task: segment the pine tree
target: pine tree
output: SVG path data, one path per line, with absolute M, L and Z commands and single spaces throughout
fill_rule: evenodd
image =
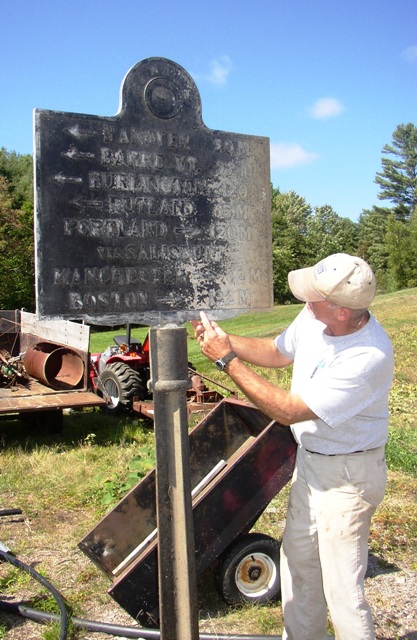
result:
M 411 123 L 398 125 L 393 134 L 392 145 L 386 144 L 381 151 L 388 156 L 395 156 L 382 158 L 383 171 L 376 173 L 375 182 L 382 188 L 377 198 L 390 200 L 395 205 L 393 212 L 397 220 L 409 220 L 417 204 L 417 128 Z

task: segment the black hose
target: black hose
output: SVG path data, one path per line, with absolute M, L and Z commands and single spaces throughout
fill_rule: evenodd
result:
M 68 622 L 68 614 L 62 596 L 53 585 L 33 568 L 17 559 L 11 554 L 0 549 L 0 560 L 2 559 L 18 568 L 23 570 L 34 578 L 48 590 L 49 590 L 56 601 L 60 611 L 60 617 L 56 616 L 61 622 L 60 634 L 59 639 L 64 640 L 67 638 Z
M 18 508 L 10 508 L 8 509 L 4 509 L 0 510 L 0 517 L 7 516 L 15 515 L 19 515 L 22 514 L 22 510 Z
M 60 615 L 45 612 L 27 607 L 20 603 L 8 603 L 0 600 L 0 610 L 40 622 L 61 622 L 60 640 L 65 640 L 67 636 L 68 624 L 68 616 L 62 596 L 53 585 L 31 567 L 20 561 L 9 553 L 0 550 L 0 558 L 27 572 L 49 590 L 55 599 L 60 609 Z M 76 627 L 88 631 L 99 632 L 115 636 L 143 640 L 160 640 L 160 630 L 148 629 L 140 627 L 131 627 L 87 620 L 71 617 L 71 623 Z M 199 633 L 199 640 L 281 640 L 281 636 L 253 635 L 237 635 L 211 634 Z
M 88 631 L 105 633 L 110 635 L 128 638 L 133 638 L 147 640 L 160 640 L 160 630 L 132 627 L 85 620 L 73 617 L 70 622 L 76 627 Z M 0 600 L 0 608 L 9 613 L 15 614 L 19 614 L 30 619 L 40 622 L 46 622 L 59 620 L 59 615 L 44 612 L 30 608 L 18 603 L 5 603 Z M 279 640 L 282 636 L 241 635 L 205 634 L 200 632 L 198 640 Z
M 11 554 L 0 549 L 0 558 L 17 567 L 22 569 L 33 577 L 51 592 L 59 607 L 61 615 L 48 613 L 27 607 L 20 603 L 8 603 L 0 600 L 0 609 L 7 612 L 20 615 L 39 622 L 61 621 L 61 627 L 60 640 L 65 640 L 67 636 L 68 624 L 68 614 L 62 596 L 52 584 L 31 567 L 16 558 Z M 76 627 L 90 631 L 106 633 L 110 635 L 128 638 L 137 638 L 141 640 L 160 640 L 160 630 L 109 624 L 101 622 L 90 621 L 72 617 L 71 621 Z M 245 640 L 268 640 L 281 638 L 281 636 L 224 635 L 199 634 L 199 640 L 234 640 L 238 639 Z

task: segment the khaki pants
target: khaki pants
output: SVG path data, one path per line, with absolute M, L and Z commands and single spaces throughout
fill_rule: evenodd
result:
M 297 453 L 297 460 L 290 494 L 288 512 L 281 550 L 281 583 L 285 630 L 283 634 L 283 640 L 326 640 L 326 620 L 328 607 L 335 631 L 336 640 L 375 640 L 371 613 L 364 595 L 364 578 L 367 567 L 369 530 L 372 516 L 383 497 L 386 483 L 386 468 L 384 447 L 365 452 L 346 455 L 327 456 L 308 452 L 300 447 Z

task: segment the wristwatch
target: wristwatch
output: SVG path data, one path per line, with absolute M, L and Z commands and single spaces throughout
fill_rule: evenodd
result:
M 225 371 L 226 366 L 238 355 L 233 351 L 231 351 L 224 356 L 216 361 L 215 360 L 215 365 L 219 371 Z

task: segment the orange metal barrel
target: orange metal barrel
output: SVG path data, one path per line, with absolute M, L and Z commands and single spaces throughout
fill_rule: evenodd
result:
M 82 380 L 84 373 L 84 364 L 82 358 L 73 350 L 48 343 L 40 343 L 26 350 L 23 363 L 27 373 L 46 385 L 55 389 L 70 389 L 76 387 Z

